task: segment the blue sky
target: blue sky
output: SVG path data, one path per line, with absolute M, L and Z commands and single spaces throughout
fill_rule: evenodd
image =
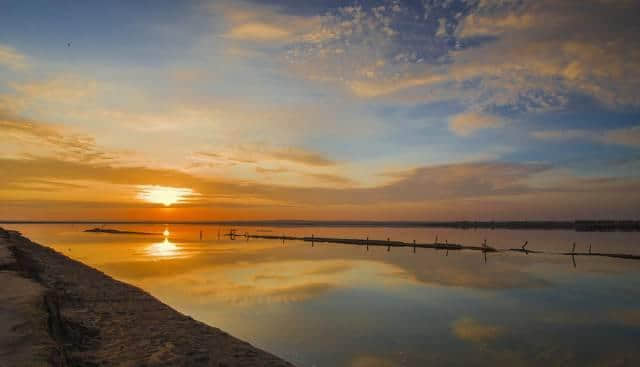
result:
M 554 1 L 510 0 L 382 1 L 149 1 L 85 2 L 3 1 L 0 22 L 0 172 L 22 168 L 0 187 L 0 217 L 120 217 L 124 206 L 137 216 L 232 218 L 494 219 L 521 216 L 533 219 L 638 218 L 638 160 L 640 144 L 640 49 L 637 2 L 624 0 Z M 151 184 L 193 190 L 171 213 L 139 200 L 138 192 Z M 111 173 L 97 178 L 94 170 Z M 60 166 L 73 171 L 62 176 Z

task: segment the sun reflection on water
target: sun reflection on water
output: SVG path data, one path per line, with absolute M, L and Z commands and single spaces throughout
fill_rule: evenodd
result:
M 165 237 L 163 242 L 158 243 L 154 243 L 147 247 L 146 250 L 147 254 L 153 257 L 166 258 L 175 258 L 184 257 L 185 255 L 183 251 L 180 247 L 173 243 L 169 241 L 169 239 Z

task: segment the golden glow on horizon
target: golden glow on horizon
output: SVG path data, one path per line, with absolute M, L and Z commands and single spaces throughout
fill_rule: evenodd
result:
M 188 197 L 194 195 L 193 190 L 186 188 L 179 188 L 159 186 L 146 186 L 140 186 L 141 191 L 138 193 L 138 198 L 147 201 L 151 203 L 162 204 L 165 206 L 170 206 L 174 204 L 183 202 Z
M 168 228 L 165 228 L 163 232 L 163 235 L 165 238 L 169 236 L 170 234 L 170 230 L 169 232 Z

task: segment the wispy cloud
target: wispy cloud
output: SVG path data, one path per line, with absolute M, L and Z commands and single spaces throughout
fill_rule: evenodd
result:
M 235 39 L 246 40 L 267 41 L 287 39 L 291 34 L 286 28 L 264 23 L 250 23 L 246 24 L 242 24 L 234 27 L 228 34 L 228 36 Z
M 101 88 L 96 80 L 86 79 L 71 75 L 59 75 L 51 79 L 33 81 L 25 83 L 11 83 L 11 87 L 20 93 L 21 97 L 35 101 L 39 100 L 43 101 L 68 104 L 75 103 L 83 99 L 97 95 Z
M 27 57 L 23 54 L 19 52 L 11 46 L 5 45 L 0 44 L 0 66 L 4 65 L 10 69 L 16 71 L 21 71 L 27 69 L 30 64 Z
M 557 130 L 551 130 L 535 131 L 531 133 L 533 137 L 540 140 L 557 141 L 584 140 L 604 144 L 613 144 L 631 147 L 640 147 L 640 126 L 633 126 L 633 127 L 614 129 L 599 131 L 579 129 Z
M 342 215 L 362 213 L 364 208 L 372 215 L 379 215 L 411 205 L 416 207 L 401 210 L 405 218 L 416 210 L 421 213 L 430 208 L 436 208 L 438 218 L 458 212 L 486 219 L 528 214 L 537 218 L 541 212 L 546 217 L 573 218 L 591 213 L 599 214 L 631 212 L 640 204 L 640 197 L 634 196 L 639 180 L 627 178 L 615 179 L 605 177 L 589 180 L 572 177 L 560 181 L 546 180 L 547 185 L 534 185 L 535 176 L 550 171 L 549 166 L 532 164 L 474 163 L 421 167 L 406 176 L 386 185 L 368 188 L 336 187 L 301 187 L 271 184 L 259 181 L 243 181 L 195 176 L 182 171 L 140 166 L 115 166 L 109 164 L 65 161 L 48 158 L 31 157 L 23 159 L 0 159 L 0 173 L 11 179 L 0 182 L 0 196 L 17 200 L 23 198 L 11 194 L 12 184 L 34 180 L 61 181 L 72 183 L 93 182 L 93 186 L 118 191 L 110 198 L 130 203 L 132 207 L 147 206 L 134 200 L 138 185 L 157 185 L 190 189 L 202 195 L 188 206 L 193 207 L 248 205 L 259 205 L 266 208 L 313 208 L 313 212 L 324 213 L 339 205 Z M 75 199 L 70 189 L 65 199 Z M 295 209 L 281 212 L 295 213 Z M 562 208 L 557 207 L 559 202 L 564 203 Z M 86 201 L 86 197 L 74 200 Z
M 228 24 L 228 29 L 224 36 L 233 40 L 267 43 L 273 43 L 292 42 L 306 37 L 317 29 L 323 16 L 312 16 L 308 17 L 285 14 L 282 8 L 266 5 L 243 2 L 236 2 L 225 1 L 216 3 L 211 6 L 212 11 L 223 13 Z
M 450 119 L 449 126 L 450 130 L 456 134 L 462 136 L 468 136 L 480 129 L 497 128 L 503 126 L 504 122 L 503 120 L 496 116 L 473 112 L 466 113 L 460 114 L 454 116 Z
M 258 163 L 266 161 L 283 161 L 306 166 L 324 167 L 336 165 L 335 161 L 330 159 L 324 154 L 297 147 L 293 147 L 277 148 L 260 145 L 251 146 L 245 145 L 228 150 L 219 152 L 201 151 L 194 153 L 199 157 L 216 161 L 226 161 L 238 163 Z
M 8 145 L 15 145 L 16 142 L 40 149 L 47 148 L 56 156 L 65 159 L 83 161 L 87 162 L 92 161 L 102 161 L 114 159 L 115 155 L 104 150 L 98 147 L 93 137 L 85 134 L 74 133 L 63 127 L 22 118 L 0 111 L 0 132 L 2 136 L 1 141 Z
M 549 169 L 542 165 L 529 165 L 493 163 L 475 163 L 426 167 L 417 168 L 406 177 L 387 185 L 371 188 L 306 188 L 265 184 L 257 182 L 232 182 L 222 179 L 199 177 L 181 171 L 137 166 L 114 166 L 106 163 L 65 161 L 48 158 L 31 157 L 24 159 L 0 159 L 0 170 L 10 172 L 15 180 L 32 179 L 50 179 L 89 180 L 122 185 L 156 185 L 189 188 L 204 195 L 237 195 L 303 204 L 369 204 L 379 202 L 402 202 L 419 200 L 509 195 L 529 192 L 533 190 L 526 185 L 525 180 L 536 173 Z
M 338 185 L 346 185 L 353 184 L 354 181 L 344 176 L 336 174 L 322 173 L 308 173 L 307 175 L 319 181 L 333 184 Z
M 327 166 L 334 165 L 336 162 L 326 157 L 326 155 L 308 151 L 300 148 L 287 148 L 287 149 L 271 151 L 272 152 L 267 152 L 267 155 L 277 159 L 289 161 L 306 165 L 317 166 Z

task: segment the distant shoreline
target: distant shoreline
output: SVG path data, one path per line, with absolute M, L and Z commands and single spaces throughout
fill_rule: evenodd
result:
M 269 227 L 377 227 L 400 228 L 446 228 L 469 229 L 501 229 L 524 230 L 572 230 L 582 232 L 638 231 L 640 231 L 640 220 L 587 220 L 565 221 L 357 221 L 291 220 L 224 221 L 104 221 L 94 220 L 88 221 L 84 220 L 76 221 L 71 220 L 49 221 L 27 220 L 0 220 L 0 224 L 102 224 L 106 225 L 117 224 L 154 224 L 197 225 L 244 226 Z
M 114 229 L 102 228 L 94 228 L 90 229 L 87 229 L 82 232 L 98 233 L 119 234 L 128 234 L 147 235 L 151 235 L 162 236 L 162 233 L 147 232 L 131 231 L 126 231 Z

